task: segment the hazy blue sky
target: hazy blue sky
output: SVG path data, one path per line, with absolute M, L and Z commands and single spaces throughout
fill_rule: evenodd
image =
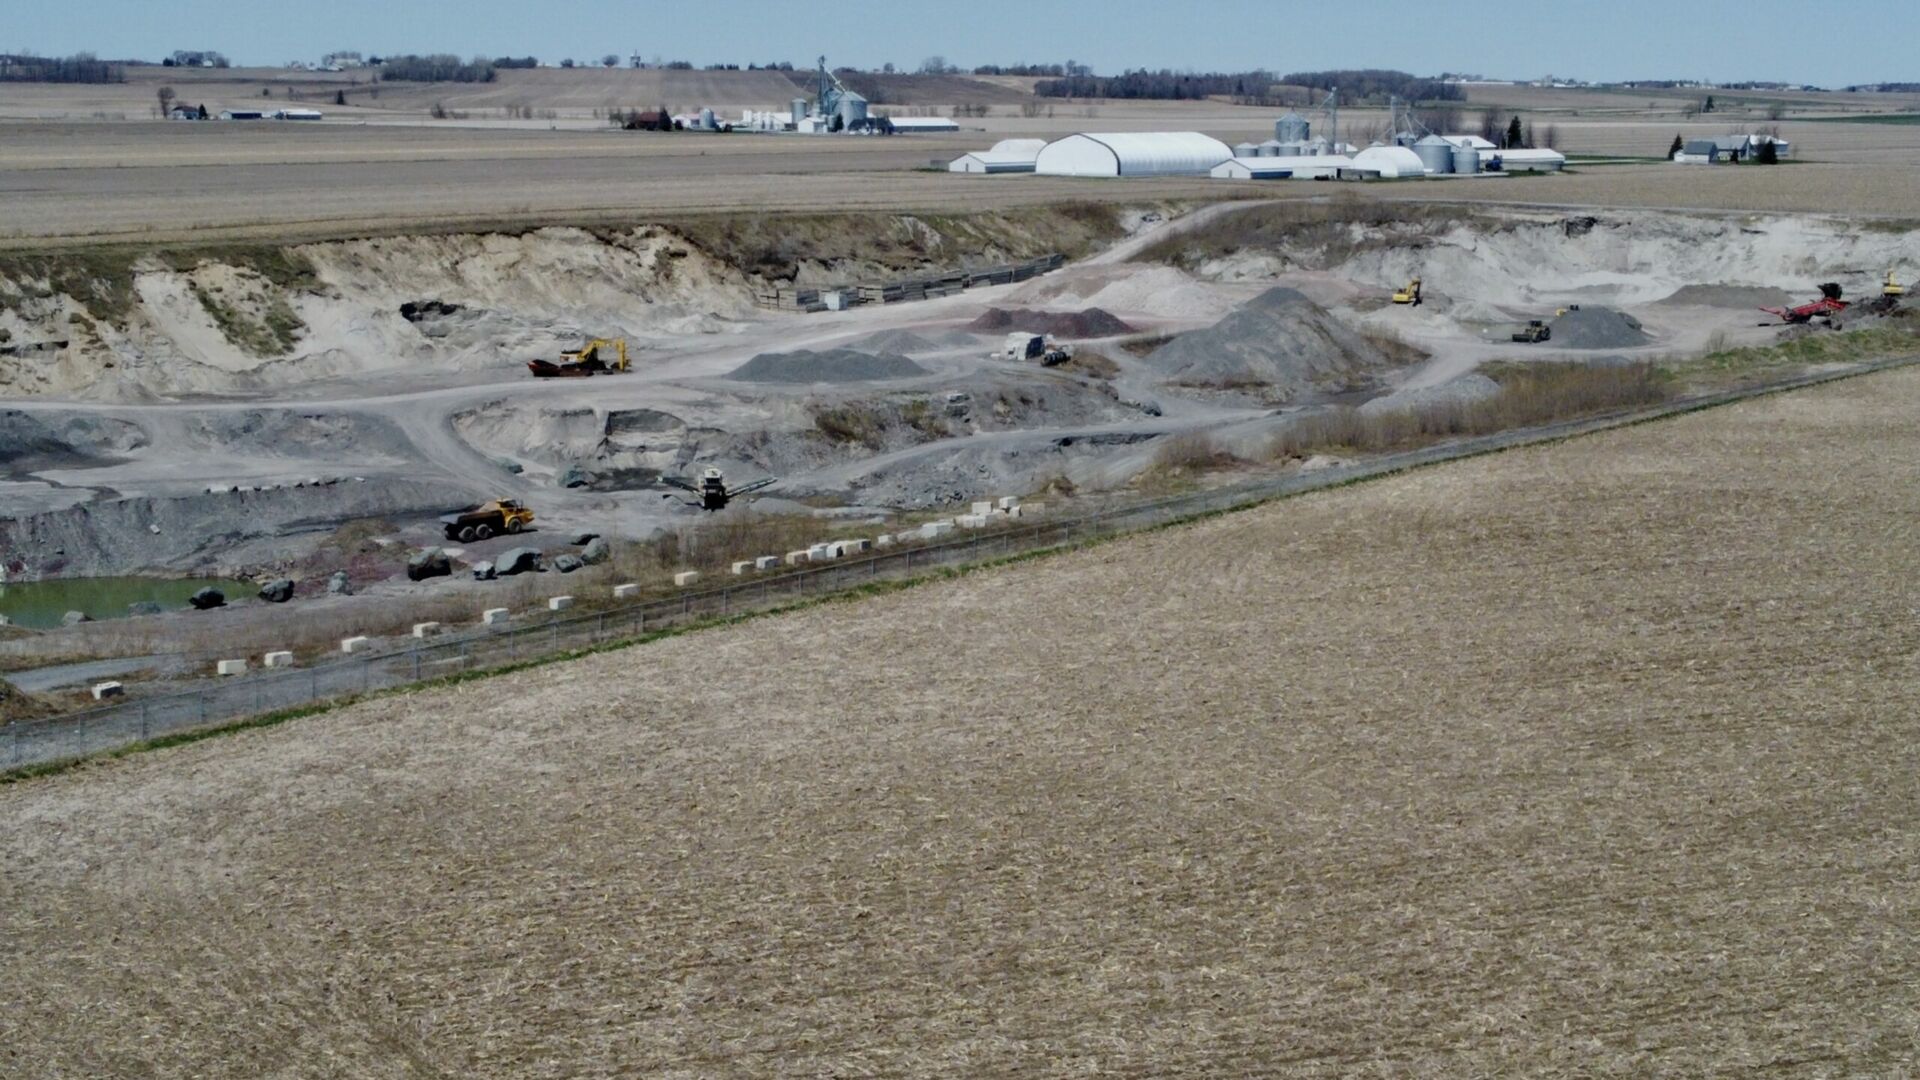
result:
M 548 62 L 636 51 L 703 63 L 789 60 L 802 65 L 824 51 L 838 64 L 914 66 L 936 53 L 959 65 L 1076 58 L 1104 73 L 1139 66 L 1201 69 L 1395 67 L 1426 75 L 1448 70 L 1512 77 L 1773 79 L 1826 85 L 1920 79 L 1911 0 L 1380 0 L 1192 0 L 969 0 L 809 3 L 732 0 L 666 3 L 614 0 L 339 0 L 299 5 L 208 0 L 8 0 L 0 25 L 0 51 L 27 49 L 50 55 L 90 49 L 105 57 L 159 58 L 177 48 L 219 49 L 239 63 L 275 65 L 332 51 L 533 54 Z M 841 16 L 831 25 L 802 15 L 826 9 Z

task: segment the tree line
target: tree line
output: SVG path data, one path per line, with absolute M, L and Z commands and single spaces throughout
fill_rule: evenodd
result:
M 380 79 L 386 81 L 481 83 L 494 81 L 497 75 L 495 62 L 484 57 L 476 57 L 466 62 L 451 54 L 436 54 L 427 56 L 409 55 L 386 58 L 380 70 Z
M 100 61 L 91 53 L 82 52 L 63 58 L 42 57 L 0 53 L 0 81 L 15 82 L 83 83 L 125 83 L 125 63 Z
M 1141 69 L 1114 76 L 1078 75 L 1042 80 L 1035 84 L 1034 93 L 1042 97 L 1173 100 L 1197 100 L 1215 96 L 1267 95 L 1276 81 L 1271 72 L 1261 71 L 1234 73 L 1193 73 L 1168 70 L 1152 71 Z
M 1322 91 L 1339 90 L 1344 104 L 1382 104 L 1392 96 L 1411 102 L 1460 102 L 1465 100 L 1464 90 L 1456 84 L 1394 70 L 1372 69 L 1355 69 L 1291 73 L 1281 80 L 1284 84 Z

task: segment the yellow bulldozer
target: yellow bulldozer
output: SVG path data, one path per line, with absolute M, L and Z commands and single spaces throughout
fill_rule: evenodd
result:
M 1402 288 L 1392 295 L 1392 303 L 1413 306 L 1419 306 L 1422 302 L 1422 280 L 1416 277 L 1412 279 Z
M 579 349 L 563 351 L 559 362 L 537 359 L 529 361 L 528 366 L 533 375 L 540 378 L 563 377 L 580 377 L 625 372 L 629 369 L 625 339 L 593 339 Z

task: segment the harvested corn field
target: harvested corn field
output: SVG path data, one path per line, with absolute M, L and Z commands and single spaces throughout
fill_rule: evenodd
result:
M 1899 1075 L 1914 1070 L 1920 998 L 1915 606 L 1919 372 L 1904 371 L 1411 474 L 857 603 L 836 604 L 456 688 L 432 690 L 0 788 L 0 985 L 0 1049 L 11 1075 L 1305 1075 Z

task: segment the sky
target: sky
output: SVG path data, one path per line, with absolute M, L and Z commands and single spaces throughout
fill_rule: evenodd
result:
M 1396 68 L 1428 76 L 1450 70 L 1503 78 L 1768 80 L 1829 86 L 1920 79 L 1910 0 L 1349 0 L 1079 0 L 905 0 L 811 4 L 741 0 L 664 3 L 632 0 L 342 0 L 303 5 L 245 5 L 226 0 L 73 0 L 67 3 L 9 0 L 0 25 L 0 50 L 62 55 L 86 49 L 106 58 L 158 59 L 177 49 L 216 49 L 240 64 L 274 66 L 339 50 L 536 56 L 546 62 L 634 53 L 703 64 L 787 61 L 807 67 L 823 52 L 837 66 L 915 68 L 934 55 L 958 65 L 1077 60 L 1104 74 L 1139 67 L 1221 71 L 1265 68 L 1279 72 L 1360 67 Z

